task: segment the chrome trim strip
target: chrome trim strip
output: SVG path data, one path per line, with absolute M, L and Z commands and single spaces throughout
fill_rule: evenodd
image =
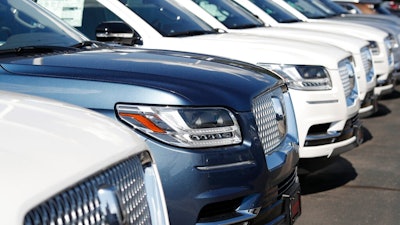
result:
M 260 210 L 260 208 L 253 208 L 255 209 L 241 210 L 236 211 L 236 214 L 233 214 L 234 217 L 214 222 L 195 223 L 197 224 L 195 225 L 210 225 L 229 224 L 248 224 L 247 220 L 248 221 L 255 218 L 258 214 Z
M 338 100 L 325 100 L 323 101 L 307 101 L 307 103 L 312 104 L 324 104 L 333 103 L 337 103 L 340 101 Z
M 316 135 L 307 135 L 306 137 L 306 141 L 310 141 L 324 139 L 339 137 L 341 134 L 341 132 L 331 132 L 331 133 Z
M 242 161 L 244 162 L 239 162 L 227 164 L 211 166 L 197 166 L 196 168 L 200 170 L 206 171 L 211 170 L 221 169 L 235 167 L 248 166 L 252 166 L 256 164 L 255 161 Z

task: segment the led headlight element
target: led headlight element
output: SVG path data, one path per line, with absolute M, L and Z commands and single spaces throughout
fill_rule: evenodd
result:
M 331 80 L 328 71 L 322 66 L 300 65 L 288 65 L 270 64 L 266 64 L 262 63 L 258 65 L 271 70 L 272 70 L 280 75 L 285 78 L 288 86 L 293 89 L 304 90 L 330 90 L 332 87 Z
M 222 108 L 188 108 L 178 107 L 146 106 L 119 104 L 116 107 L 118 118 L 138 130 L 153 137 L 158 140 L 172 145 L 191 148 L 211 147 L 238 144 L 242 141 L 240 129 L 238 124 L 233 114 L 229 110 Z

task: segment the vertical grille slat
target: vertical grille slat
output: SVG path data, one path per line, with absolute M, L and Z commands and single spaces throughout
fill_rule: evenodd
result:
M 97 193 L 99 187 L 106 184 L 114 186 L 118 191 L 121 198 L 122 209 L 126 220 L 129 224 L 151 224 L 150 210 L 147 201 L 143 168 L 140 160 L 136 155 L 97 175 L 90 177 L 73 187 L 49 199 L 33 209 L 25 215 L 24 225 L 54 224 L 58 225 L 77 224 L 100 225 L 105 224 L 103 212 L 101 211 L 99 199 Z
M 279 128 L 279 124 L 277 118 L 279 113 L 275 111 L 274 104 L 272 100 L 273 96 L 280 99 L 282 109 L 285 114 L 283 101 L 283 97 L 282 90 L 279 88 L 274 91 L 265 93 L 257 97 L 253 101 L 253 108 L 252 110 L 255 118 L 258 131 L 258 135 L 260 139 L 265 154 L 269 154 L 279 145 L 282 140 L 283 135 L 281 130 Z M 284 120 L 287 118 L 283 115 Z M 286 124 L 286 121 L 283 122 Z M 286 132 L 286 130 L 283 131 Z

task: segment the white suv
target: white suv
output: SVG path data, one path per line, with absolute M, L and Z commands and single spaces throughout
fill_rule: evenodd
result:
M 337 34 L 333 33 L 293 28 L 273 27 L 267 27 L 256 17 L 251 13 L 233 1 L 231 0 L 180 0 L 179 3 L 216 29 L 222 29 L 232 33 L 243 33 L 251 35 L 259 35 L 268 38 L 279 38 L 290 39 L 296 41 L 305 41 L 309 42 L 331 44 L 351 53 L 354 60 L 355 71 L 358 84 L 359 97 L 361 101 L 361 106 L 359 111 L 360 117 L 366 117 L 374 114 L 377 110 L 377 95 L 373 94 L 376 83 L 376 77 L 372 61 L 371 52 L 369 48 L 369 42 L 362 39 L 350 36 Z
M 274 27 L 298 28 L 319 31 L 333 32 L 342 35 L 344 34 L 360 38 L 366 40 L 370 43 L 375 72 L 377 75 L 377 85 L 374 90 L 374 93 L 380 96 L 392 92 L 394 87 L 390 78 L 393 74 L 394 70 L 394 62 L 393 47 L 388 33 L 372 27 L 363 25 L 340 22 L 325 22 L 318 20 L 310 20 L 292 7 L 283 0 L 261 0 L 257 1 L 249 0 L 233 0 L 250 11 L 264 22 Z M 268 14 L 267 12 L 271 12 L 271 7 L 275 13 Z
M 2 138 L 0 146 L 0 177 L 2 181 L 0 196 L 0 216 L 1 224 L 13 225 L 18 224 L 31 225 L 54 224 L 94 224 L 121 224 L 122 219 L 131 224 L 169 224 L 164 195 L 157 168 L 147 147 L 142 140 L 123 125 L 109 118 L 89 110 L 52 100 L 9 92 L 0 91 L 0 134 Z

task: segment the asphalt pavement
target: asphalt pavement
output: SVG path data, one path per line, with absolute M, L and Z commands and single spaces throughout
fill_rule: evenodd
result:
M 364 136 L 364 143 L 352 150 L 332 159 L 301 160 L 300 167 L 309 171 L 300 177 L 300 181 L 302 189 L 302 214 L 294 224 L 299 225 L 396 225 L 400 224 L 400 85 L 397 85 L 394 92 L 379 100 L 379 109 L 376 114 L 368 118 L 362 119 Z

